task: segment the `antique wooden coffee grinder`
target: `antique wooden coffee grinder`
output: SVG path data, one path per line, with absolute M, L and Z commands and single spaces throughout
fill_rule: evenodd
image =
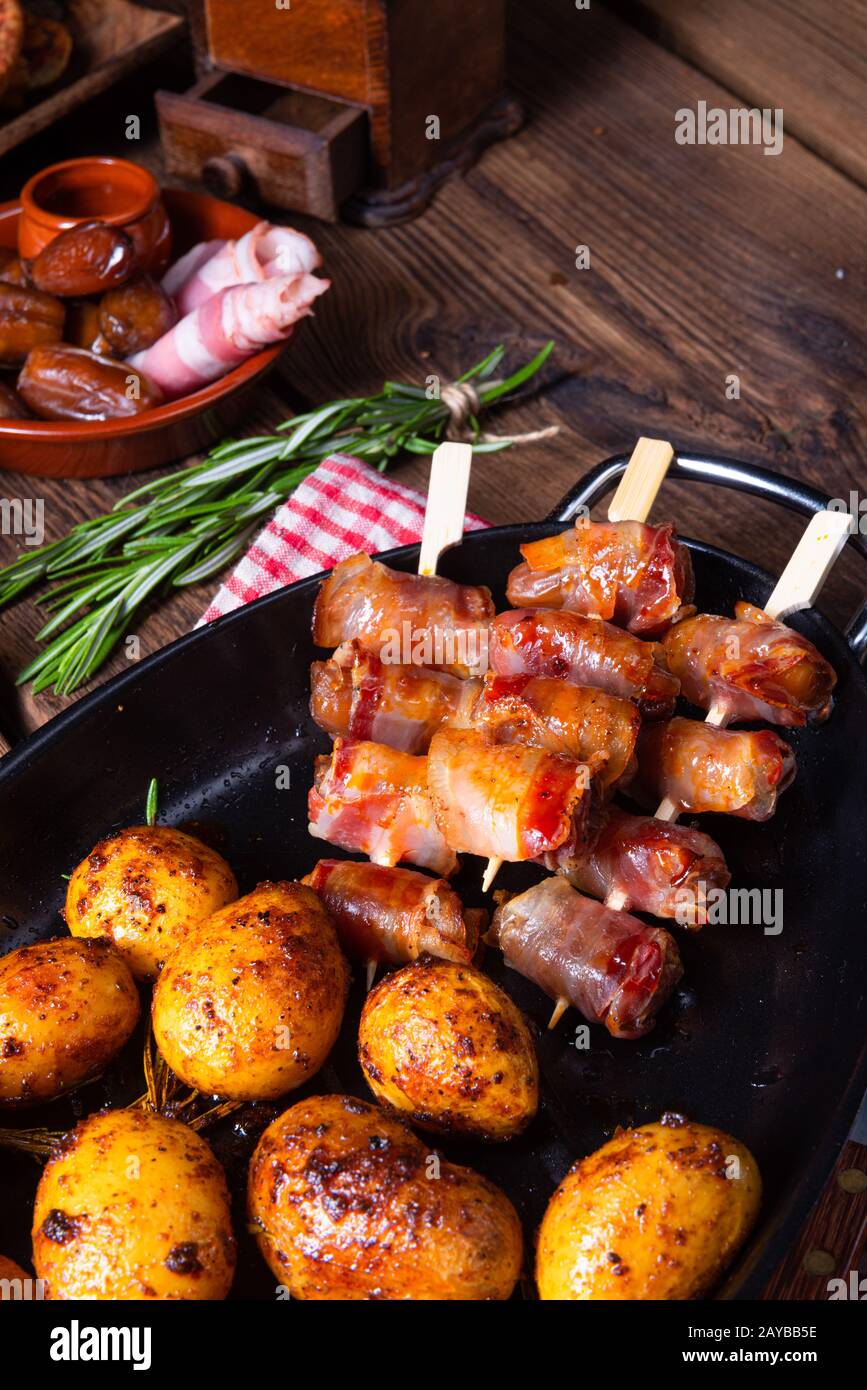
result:
M 418 215 L 447 175 L 470 166 L 487 144 L 515 132 L 521 124 L 521 109 L 504 91 L 504 0 L 195 0 L 189 5 L 199 79 L 188 92 L 156 94 L 165 160 L 170 171 L 202 183 L 220 197 L 238 197 L 246 188 L 268 203 L 333 221 L 339 218 L 381 227 Z

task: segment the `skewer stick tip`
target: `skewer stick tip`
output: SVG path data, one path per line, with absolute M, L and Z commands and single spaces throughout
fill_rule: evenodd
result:
M 557 1000 L 549 1022 L 547 1026 L 549 1031 L 554 1029 L 559 1021 L 570 1005 L 569 1000 L 561 996 Z
M 488 892 L 503 862 L 501 858 L 495 857 L 491 857 L 488 861 L 482 880 L 482 892 Z
M 367 962 L 366 971 L 366 990 L 369 993 L 373 985 L 378 964 L 377 960 L 373 959 Z

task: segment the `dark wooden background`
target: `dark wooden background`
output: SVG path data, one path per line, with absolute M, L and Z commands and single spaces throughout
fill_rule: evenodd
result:
M 669 437 L 675 446 L 737 455 L 807 480 L 837 497 L 867 491 L 867 454 L 863 426 L 867 358 L 864 230 L 867 225 L 867 168 L 863 138 L 867 10 L 859 0 L 598 1 L 581 11 L 569 0 L 513 0 L 509 12 L 509 85 L 527 109 L 527 126 L 515 139 L 490 149 L 470 174 L 447 185 L 421 220 L 387 232 L 298 222 L 318 240 L 334 283 L 245 423 L 252 434 L 301 406 L 377 389 L 385 376 L 420 381 L 431 371 L 449 377 L 502 341 L 517 362 L 552 337 L 558 345 L 541 392 L 499 417 L 510 432 L 558 422 L 557 439 L 476 461 L 469 505 L 494 523 L 541 517 L 588 467 L 610 453 L 628 450 L 640 433 Z M 188 57 L 181 49 L 2 161 L 0 196 L 13 197 L 27 176 L 45 163 L 82 153 L 120 153 L 161 171 L 151 95 L 157 85 L 181 91 L 193 80 Z M 736 551 L 774 571 L 783 566 L 801 529 L 795 517 L 735 495 L 670 485 L 656 508 L 684 533 Z M 786 142 L 778 158 L 757 147 L 685 147 L 674 143 L 675 111 L 703 99 L 711 106 L 783 106 Z M 40 610 L 28 599 L 0 616 L 0 727 L 13 738 L 45 721 L 69 701 L 13 691 L 14 674 L 32 657 Z M 48 539 L 116 501 L 130 482 L 53 482 L 6 474 L 4 495 L 44 498 Z M 205 608 L 213 586 L 183 591 L 148 617 L 139 630 L 143 656 L 189 628 Z M 865 594 L 867 578 L 850 554 L 838 564 L 819 606 L 843 624 Z M 832 1236 L 822 1212 L 774 1286 L 775 1296 L 822 1296 L 825 1280 L 802 1272 L 804 1252 Z M 863 1242 L 863 1196 L 833 1216 L 834 1250 L 854 1258 Z M 399 465 L 400 480 L 425 486 L 427 464 L 418 460 Z M 143 139 L 132 148 L 124 136 L 127 115 L 142 117 Z M 19 540 L 0 536 L 0 562 L 18 554 Z M 590 247 L 590 269 L 574 267 L 579 245 Z M 726 399 L 726 378 L 740 380 L 740 400 Z M 119 654 L 101 679 L 125 665 Z

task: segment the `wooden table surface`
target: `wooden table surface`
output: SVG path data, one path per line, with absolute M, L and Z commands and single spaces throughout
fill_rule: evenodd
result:
M 283 360 L 246 424 L 250 433 L 275 424 L 297 407 L 375 390 L 386 376 L 420 382 L 432 371 L 450 378 L 501 341 L 517 363 L 552 337 L 558 344 L 542 391 L 499 417 L 509 433 L 559 423 L 556 440 L 480 459 L 474 464 L 469 505 L 494 523 L 540 517 L 595 461 L 630 448 L 639 434 L 662 435 L 679 447 L 729 454 L 771 466 L 845 499 L 867 483 L 863 410 L 867 372 L 867 289 L 863 251 L 867 173 L 855 113 L 865 105 L 866 10 L 854 0 L 740 0 L 728 6 L 658 0 L 577 8 L 568 0 L 513 1 L 510 8 L 509 83 L 529 117 L 520 135 L 487 151 L 471 173 L 448 184 L 419 221 L 385 232 L 296 221 L 317 239 L 334 285 Z M 145 71 L 3 161 L 0 195 L 11 198 L 36 167 L 77 153 L 119 153 L 161 170 L 151 95 L 155 85 L 182 90 L 193 78 L 183 51 Z M 670 484 L 657 513 L 674 516 L 682 533 L 729 548 L 775 572 L 784 565 L 802 525 L 792 515 L 734 494 Z M 710 106 L 784 106 L 785 141 L 777 158 L 754 146 L 682 146 L 675 142 L 675 112 L 703 100 Z M 40 610 L 27 599 L 0 616 L 0 727 L 14 739 L 63 709 L 70 701 L 13 689 L 14 674 L 32 657 Z M 5 474 L 4 495 L 44 499 L 47 540 L 110 505 L 130 487 L 130 480 L 55 482 Z M 187 630 L 204 610 L 213 585 L 182 591 L 146 618 L 138 632 L 143 656 Z M 819 606 L 843 625 L 866 591 L 855 556 L 842 557 Z M 399 465 L 400 480 L 424 486 L 427 464 L 416 459 Z M 131 148 L 124 131 L 130 113 L 142 116 L 143 140 Z M 2 536 L 0 563 L 20 553 L 18 538 Z M 575 268 L 579 246 L 590 247 L 590 268 Z M 741 383 L 738 400 L 725 390 L 732 375 Z M 125 666 L 119 653 L 100 680 Z M 798 1296 L 820 1295 L 815 1278 Z

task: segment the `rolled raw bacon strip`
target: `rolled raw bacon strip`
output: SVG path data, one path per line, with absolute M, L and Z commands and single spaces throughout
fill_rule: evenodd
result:
M 636 633 L 651 635 L 662 633 L 677 618 L 693 596 L 694 584 L 690 552 L 678 542 L 672 525 L 654 526 L 635 521 L 601 522 L 579 521 L 572 530 L 520 546 L 525 561 L 509 574 L 507 600 L 515 607 L 564 609 L 605 619 Z
M 161 282 L 164 292 L 171 298 L 176 298 L 179 291 L 196 273 L 201 267 L 226 245 L 225 239 L 216 239 L 198 243 L 172 264 L 167 270 Z
M 428 786 L 438 825 L 447 843 L 455 850 L 514 862 L 532 859 L 565 845 L 578 842 L 584 837 L 590 798 L 588 769 L 574 760 L 526 746 L 493 744 L 474 730 L 441 729 L 432 738 L 428 759 Z
M 302 881 L 316 890 L 336 926 L 342 947 L 352 958 L 401 965 L 416 960 L 423 952 L 460 964 L 469 964 L 477 948 L 479 921 L 487 915 L 483 912 L 465 911 L 457 894 L 442 878 L 433 879 L 419 872 L 364 862 L 323 859 Z
M 260 283 L 241 285 L 223 290 L 184 318 L 153 344 L 129 359 L 130 364 L 159 386 L 165 396 L 172 398 L 190 393 L 219 378 L 259 351 L 286 338 L 295 324 L 310 312 L 313 301 L 328 289 L 330 282 L 307 273 L 264 280 Z
M 223 289 L 273 278 L 312 272 L 322 264 L 322 259 L 315 245 L 309 237 L 289 227 L 277 226 L 262 221 L 237 240 L 201 243 L 168 272 L 163 283 L 166 292 L 173 296 L 180 315 L 189 314 Z
M 632 1039 L 647 1033 L 683 972 L 676 941 L 662 928 L 648 926 L 625 912 L 613 911 L 575 891 L 562 877 L 550 877 L 497 908 L 487 939 L 500 948 L 508 965 L 535 983 L 561 1006 L 572 1005 L 588 1020 L 602 1023 L 614 1037 Z
M 388 665 L 400 664 L 434 667 L 462 676 L 482 674 L 487 664 L 487 628 L 495 613 L 489 590 L 483 586 L 465 586 L 439 576 L 425 576 L 393 570 L 361 553 L 338 563 L 322 583 L 314 606 L 313 637 L 318 646 L 334 647 L 353 639 Z
M 581 687 L 551 677 L 523 675 L 501 676 L 489 671 L 481 697 L 472 712 L 472 724 L 498 742 L 523 743 L 565 756 L 587 766 L 597 791 L 603 796 L 631 769 L 635 745 L 641 722 L 640 712 L 632 702 L 589 687 Z
M 375 863 L 392 866 L 403 860 L 447 876 L 456 871 L 459 862 L 438 828 L 427 790 L 427 759 L 404 754 L 377 743 L 337 738 L 331 756 L 316 759 L 315 783 L 308 796 L 309 834 L 347 850 L 367 854 Z
M 591 841 L 567 853 L 555 852 L 542 859 L 548 870 L 564 875 L 574 887 L 604 901 L 612 892 L 624 896 L 627 908 L 666 918 L 676 918 L 680 925 L 697 928 L 705 924 L 707 891 L 726 888 L 731 878 L 721 849 L 710 836 L 684 825 L 631 814 L 611 803 L 593 813 Z
M 790 745 L 769 729 L 754 732 L 726 730 L 697 720 L 677 718 L 641 731 L 637 747 L 637 769 L 627 791 L 643 805 L 656 806 L 663 797 L 669 798 L 678 812 L 715 812 L 757 821 L 767 820 L 775 812 L 778 795 L 790 785 L 796 773 L 796 760 Z
M 832 667 L 807 638 L 750 604 L 739 601 L 735 606 L 736 620 L 713 615 L 698 615 L 675 625 L 662 640 L 666 659 L 671 670 L 680 678 L 684 697 L 703 710 L 715 706 L 726 720 L 764 720 L 784 727 L 800 727 L 809 722 L 823 722 L 830 712 L 836 676 Z
M 311 714 L 317 724 L 333 736 L 372 740 L 412 754 L 426 753 L 434 731 L 448 721 L 462 722 L 460 711 L 473 708 L 481 690 L 481 680 L 463 681 L 445 672 L 422 667 L 384 664 L 374 653 L 365 652 L 358 642 L 344 643 L 328 661 L 311 664 Z
M 672 713 L 680 687 L 678 680 L 662 665 L 662 650 L 659 644 L 642 641 L 622 629 L 601 620 L 562 610 L 518 610 L 500 613 L 491 624 L 488 639 L 488 654 L 491 668 L 500 676 L 531 675 L 553 677 L 582 686 L 589 686 L 637 703 L 645 719 L 666 717 Z

